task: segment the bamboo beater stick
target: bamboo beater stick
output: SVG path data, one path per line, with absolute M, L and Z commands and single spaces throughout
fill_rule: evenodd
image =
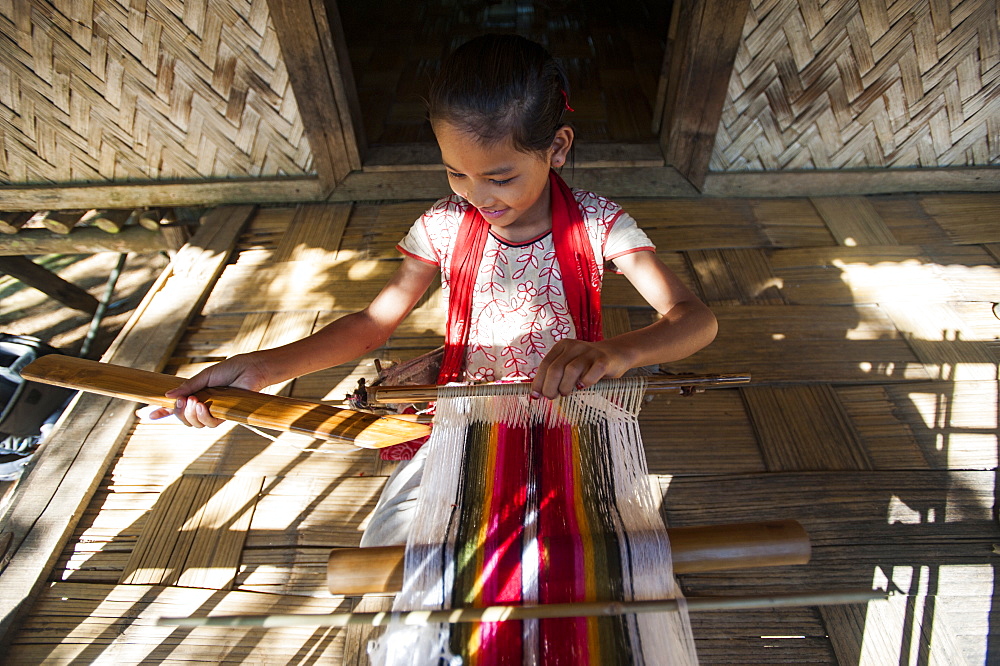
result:
M 646 377 L 647 391 L 660 392 L 675 392 L 700 391 L 709 388 L 721 388 L 749 383 L 751 377 L 746 374 L 718 374 L 714 375 L 652 375 Z M 429 402 L 436 399 L 439 387 L 434 385 L 384 386 L 375 385 L 367 388 L 369 402 L 373 404 L 390 404 L 416 402 Z M 461 392 L 464 388 L 469 394 L 486 395 L 508 391 L 518 383 L 482 383 L 448 388 L 454 392 Z
M 523 606 L 491 606 L 480 608 L 363 613 L 247 615 L 201 617 L 161 617 L 156 624 L 163 626 L 199 627 L 210 626 L 252 626 L 263 627 L 326 626 L 341 627 L 350 625 L 381 626 L 394 622 L 410 625 L 423 625 L 437 623 L 498 622 L 513 620 L 612 616 L 633 613 L 668 612 L 678 610 L 680 603 L 675 599 L 662 599 L 624 602 L 584 602 Z M 852 589 L 848 590 L 792 593 L 771 595 L 688 597 L 683 602 L 689 611 L 733 610 L 863 603 L 888 598 L 884 590 Z
M 267 395 L 236 388 L 206 388 L 195 395 L 207 405 L 216 417 L 255 426 L 305 434 L 318 438 L 349 441 L 361 448 L 378 449 L 422 437 L 431 433 L 428 425 L 402 419 L 374 415 L 286 397 Z M 34 361 L 21 371 L 22 376 L 30 380 L 173 409 L 176 400 L 166 397 L 164 393 L 180 385 L 183 378 L 62 355 L 46 355 Z
M 674 572 L 681 574 L 760 567 L 806 564 L 810 559 L 811 551 L 809 536 L 796 520 L 783 520 L 732 524 L 668 528 Z M 370 593 L 394 593 L 402 589 L 405 546 L 386 546 L 361 548 L 338 548 L 331 551 L 327 569 L 328 588 L 331 593 L 352 596 Z

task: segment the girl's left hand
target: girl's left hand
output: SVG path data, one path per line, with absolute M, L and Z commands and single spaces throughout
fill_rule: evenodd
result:
M 532 384 L 532 393 L 552 399 L 560 395 L 567 395 L 577 389 L 590 386 L 604 378 L 619 378 L 632 367 L 623 351 L 610 341 L 590 342 L 573 339 L 564 339 L 555 344 L 539 365 L 537 372 Z

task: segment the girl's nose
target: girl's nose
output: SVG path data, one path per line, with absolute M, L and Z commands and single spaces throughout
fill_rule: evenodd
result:
M 492 197 L 489 193 L 487 188 L 480 185 L 470 184 L 465 188 L 465 193 L 460 195 L 464 198 L 472 205 L 477 208 L 481 208 L 486 207 L 492 203 Z

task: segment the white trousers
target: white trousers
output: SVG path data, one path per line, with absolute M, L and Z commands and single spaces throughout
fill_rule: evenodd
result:
M 389 478 L 383 490 L 370 521 L 362 536 L 360 547 L 405 545 L 407 541 L 415 515 L 423 472 L 429 446 L 429 441 L 419 448 L 413 459 L 401 462 Z

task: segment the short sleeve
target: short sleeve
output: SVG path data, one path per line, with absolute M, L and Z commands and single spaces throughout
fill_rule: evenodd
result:
M 604 260 L 611 261 L 618 257 L 635 252 L 647 250 L 655 252 L 655 246 L 646 234 L 629 214 L 623 212 L 617 216 L 608 234 L 604 249 Z
M 439 261 L 433 248 L 429 240 L 424 223 L 424 218 L 419 218 L 411 227 L 407 234 L 397 245 L 397 249 L 405 255 L 433 265 L 439 265 Z
M 442 268 L 450 264 L 450 258 L 459 227 L 468 205 L 461 200 L 454 196 L 436 201 L 411 227 L 408 233 L 396 246 L 399 251 L 405 255 Z

